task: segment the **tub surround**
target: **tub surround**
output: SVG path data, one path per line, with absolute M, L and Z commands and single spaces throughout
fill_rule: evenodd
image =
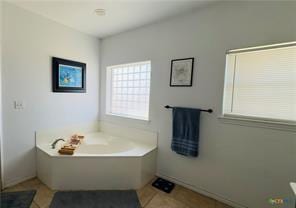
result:
M 57 137 L 68 138 L 69 134 L 78 133 L 76 128 L 64 130 L 53 130 L 51 135 L 49 131 L 36 133 L 37 161 L 37 175 L 40 180 L 54 190 L 65 190 L 124 189 L 136 189 L 141 187 L 151 180 L 155 174 L 156 166 L 157 134 L 152 132 L 143 131 L 138 129 L 124 128 L 108 123 L 100 123 L 94 128 L 88 127 L 84 129 L 80 128 L 79 133 L 83 132 L 85 136 L 82 144 L 78 147 L 73 155 L 60 155 L 58 152 L 59 148 L 65 143 L 61 141 L 57 144 L 55 149 L 52 149 L 51 144 Z M 121 136 L 115 133 L 121 131 Z
M 52 139 L 50 139 L 48 143 L 40 144 L 37 145 L 37 148 L 52 157 L 62 157 L 66 156 L 73 157 L 98 157 L 96 156 L 105 157 L 127 156 L 132 157 L 139 157 L 143 156 L 152 151 L 156 148 L 156 143 L 155 145 L 151 145 L 120 137 L 113 136 L 104 132 L 93 132 L 85 135 L 85 138 L 75 151 L 73 155 L 63 155 L 57 152 L 62 146 L 66 144 L 66 142 L 60 141 L 53 150 L 52 147 Z

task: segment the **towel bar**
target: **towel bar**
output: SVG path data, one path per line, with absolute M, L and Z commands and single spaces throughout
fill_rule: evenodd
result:
M 199 110 L 201 111 L 211 113 L 214 111 L 211 109 L 206 110 L 202 109 Z M 169 109 L 170 108 L 174 108 L 168 105 L 167 105 L 163 107 L 165 107 L 165 108 Z

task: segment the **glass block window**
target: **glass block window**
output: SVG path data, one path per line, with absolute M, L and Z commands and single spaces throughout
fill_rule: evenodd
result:
M 146 62 L 141 62 L 112 66 L 107 67 L 107 92 L 106 113 L 108 114 L 138 119 L 145 120 L 149 120 L 149 105 L 150 85 L 151 63 L 150 61 L 144 61 Z

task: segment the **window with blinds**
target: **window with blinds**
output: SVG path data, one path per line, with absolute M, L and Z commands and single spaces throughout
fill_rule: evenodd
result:
M 223 115 L 253 117 L 265 120 L 270 120 L 296 122 L 296 43 L 286 44 L 241 50 L 235 50 L 231 51 L 227 54 L 224 92 Z
M 150 84 L 151 65 L 150 61 L 144 61 L 146 62 L 141 62 L 119 65 L 107 67 L 107 98 L 106 113 L 108 114 L 137 119 L 145 120 L 149 120 L 149 106 Z

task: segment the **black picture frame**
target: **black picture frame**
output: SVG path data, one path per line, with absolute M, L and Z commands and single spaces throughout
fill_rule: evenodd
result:
M 194 58 L 192 57 L 188 58 L 176 59 L 171 60 L 171 65 L 170 82 L 170 87 L 191 87 L 193 83 L 193 76 L 194 62 Z M 176 72 L 173 70 L 177 70 L 174 68 L 174 64 L 182 62 L 182 61 L 185 62 L 191 61 L 191 64 L 188 66 L 190 67 L 189 71 L 190 75 L 187 75 L 189 80 L 189 83 L 183 84 L 185 83 L 179 84 L 173 83 L 173 74 Z M 185 72 L 183 73 L 187 73 L 189 72 Z
M 64 93 L 85 93 L 86 91 L 86 64 L 84 63 L 79 62 L 71 60 L 64 59 L 55 57 L 52 57 L 52 90 L 53 92 Z M 58 76 L 61 76 L 59 69 L 60 71 L 60 65 L 63 65 L 70 68 L 72 67 L 77 69 L 79 73 L 80 68 L 81 70 L 81 77 L 79 80 L 81 81 L 81 85 L 80 87 L 68 86 L 61 86 L 60 81 L 60 77 Z

